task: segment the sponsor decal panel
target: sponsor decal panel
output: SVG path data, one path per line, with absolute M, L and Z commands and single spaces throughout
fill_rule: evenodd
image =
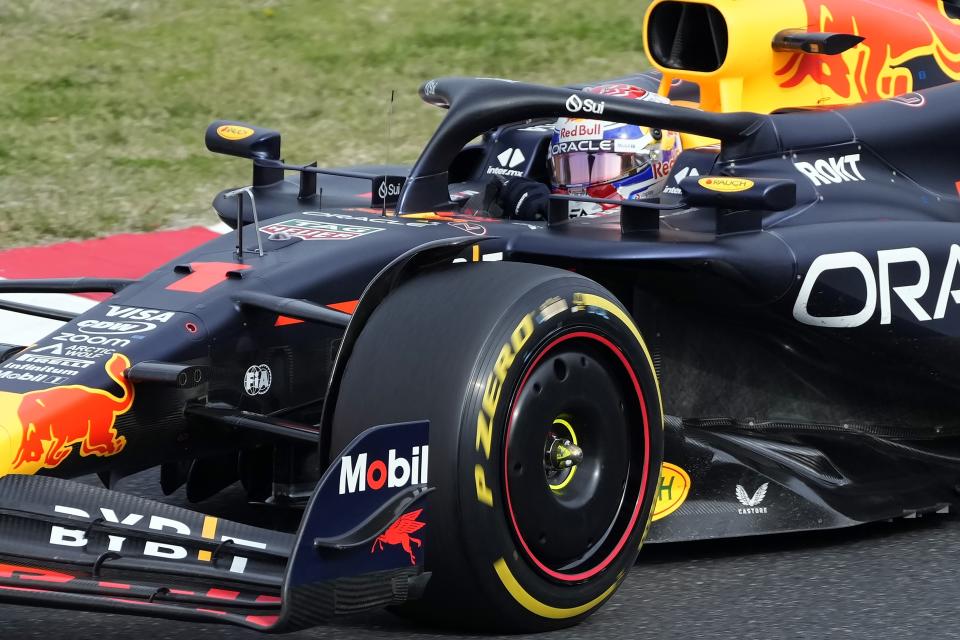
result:
M 388 197 L 395 197 L 399 196 L 402 186 L 399 184 L 385 181 L 381 183 L 377 192 L 380 199 L 382 200 Z
M 656 162 L 652 163 L 653 175 L 655 179 L 662 179 L 667 177 L 670 173 L 676 161 L 676 157 L 664 162 Z
M 103 345 L 109 347 L 123 348 L 129 345 L 131 341 L 125 338 L 119 338 L 96 335 L 92 336 L 72 332 L 62 331 L 51 339 L 58 342 L 81 343 L 91 345 Z
M 130 556 L 140 556 L 180 562 L 189 558 L 188 548 L 173 543 L 171 536 L 181 536 L 233 543 L 224 546 L 227 557 L 233 556 L 229 564 L 221 563 L 230 573 L 243 574 L 247 570 L 248 558 L 239 555 L 243 549 L 267 549 L 268 543 L 244 539 L 219 532 L 220 523 L 218 518 L 196 514 L 202 521 L 198 523 L 190 523 L 164 516 L 132 512 L 121 512 L 116 509 L 102 506 L 94 512 L 71 505 L 55 504 L 52 511 L 57 514 L 94 522 L 98 520 L 116 525 L 108 539 L 107 551 Z M 69 526 L 53 525 L 50 530 L 49 542 L 52 546 L 85 549 L 90 542 L 90 531 L 88 527 L 74 528 Z M 201 562 L 212 562 L 212 552 L 200 550 L 194 560 Z M 124 527 L 139 533 L 131 540 L 120 533 Z M 142 539 L 144 531 L 157 533 L 158 540 Z
M 2 366 L 2 370 L 28 372 L 35 374 L 50 374 L 51 383 L 56 384 L 76 375 L 90 366 L 96 364 L 95 360 L 40 354 L 33 352 L 26 352 L 17 356 L 11 361 L 5 362 Z
M 689 494 L 691 487 L 691 480 L 687 472 L 680 467 L 670 463 L 663 463 L 661 473 L 658 491 L 652 516 L 653 521 L 667 517 L 681 507 Z
M 304 215 L 328 219 L 335 219 L 349 221 L 352 223 L 361 222 L 365 224 L 371 224 L 392 226 L 419 227 L 437 226 L 443 223 L 432 221 L 395 219 L 378 215 L 374 217 L 341 213 L 335 213 L 320 211 L 309 211 L 301 213 Z M 478 192 L 473 192 L 474 195 Z
M 515 167 L 523 163 L 525 159 L 525 157 L 520 149 L 508 149 L 497 156 L 498 161 L 500 162 L 501 166 L 507 166 L 511 168 Z
M 60 385 L 69 383 L 70 379 L 94 365 L 101 359 L 113 355 L 117 349 L 130 345 L 130 339 L 96 335 L 92 336 L 69 332 L 62 332 L 50 338 L 56 343 L 33 347 L 0 364 L 0 380 L 9 380 L 50 385 Z M 107 346 L 92 346 L 95 344 Z
M 313 520 L 312 535 L 333 536 L 360 525 L 374 512 L 403 496 L 414 501 L 391 515 L 393 523 L 367 542 L 369 551 L 356 558 L 358 564 L 350 566 L 372 571 L 409 566 L 423 561 L 423 549 L 429 544 L 423 530 L 429 523 L 430 499 L 420 501 L 430 490 L 430 423 L 426 421 L 373 425 L 362 432 L 335 457 L 316 490 L 315 498 L 326 507 Z M 302 576 L 309 578 L 315 571 L 304 565 Z M 315 553 L 311 543 L 303 547 L 311 556 Z
M 617 153 L 628 153 L 639 154 L 647 152 L 647 138 L 639 140 L 633 139 L 618 139 L 613 139 L 614 147 L 614 151 Z
M 605 102 L 591 98 L 581 98 L 578 94 L 573 94 L 567 98 L 565 105 L 566 109 L 572 113 L 585 113 L 597 115 L 603 115 L 605 108 Z
M 306 240 L 350 240 L 380 231 L 383 229 L 352 224 L 347 224 L 300 219 L 292 219 L 284 221 L 265 225 L 260 227 L 260 231 L 269 235 L 279 233 L 283 233 Z
M 500 166 L 489 166 L 487 170 L 487 175 L 493 175 L 515 177 L 520 177 L 525 174 L 516 168 L 524 163 L 526 158 L 519 148 L 509 148 L 497 155 L 496 158 Z
M 702 178 L 698 182 L 699 185 L 709 190 L 724 193 L 730 193 L 746 191 L 754 186 L 754 182 L 748 179 L 740 178 L 711 176 Z
M 737 509 L 738 514 L 742 515 L 759 514 L 766 514 L 768 511 L 767 507 L 761 506 L 766 496 L 769 487 L 769 483 L 763 483 L 756 489 L 752 495 L 741 484 L 736 486 L 735 494 L 738 501 L 742 506 Z
M 127 307 L 114 305 L 110 305 L 106 313 L 106 317 L 116 317 L 131 320 L 148 320 L 161 323 L 165 323 L 174 317 L 175 313 L 170 311 L 165 311 L 153 309 L 148 309 L 136 307 Z
M 47 354 L 53 356 L 64 356 L 69 358 L 90 359 L 96 360 L 113 354 L 114 350 L 110 348 L 93 346 L 86 344 L 66 344 L 59 342 L 55 344 L 34 347 L 30 349 L 29 354 Z
M 816 186 L 821 186 L 851 182 L 863 182 L 867 180 L 859 170 L 860 154 L 851 154 L 846 156 L 823 158 L 817 159 L 812 162 L 798 161 L 794 163 L 796 169 L 810 180 Z
M 563 123 L 559 128 L 558 135 L 561 142 L 589 139 L 601 139 L 604 133 L 603 122 L 577 119 L 572 119 Z
M 40 355 L 32 352 L 28 352 L 16 357 L 15 362 L 20 362 L 33 363 L 39 365 L 62 366 L 77 369 L 84 369 L 96 363 L 92 360 L 87 360 L 75 358 L 50 355 Z
M 391 206 L 396 203 L 401 192 L 405 182 L 405 178 L 401 176 L 396 176 L 384 175 L 373 178 L 371 184 L 372 189 L 371 194 L 371 207 L 375 207 Z
M 272 382 L 272 372 L 269 366 L 264 364 L 250 366 L 245 373 L 243 383 L 246 394 L 251 396 L 264 395 L 269 392 Z
M 256 132 L 251 128 L 238 125 L 222 125 L 216 130 L 219 137 L 227 140 L 234 141 L 245 139 L 253 135 Z
M 155 329 L 157 325 L 153 323 L 145 322 L 117 322 L 106 320 L 88 319 L 77 322 L 76 326 L 80 332 L 89 335 L 122 335 L 147 332 Z
M 616 205 L 601 204 L 586 202 L 575 202 L 571 201 L 568 207 L 568 214 L 569 218 L 597 218 L 615 215 L 620 211 L 620 207 Z
M 462 222 L 451 222 L 447 224 L 452 227 L 466 232 L 472 235 L 479 236 L 484 236 L 487 232 L 486 228 L 482 225 L 471 222 L 464 221 Z
M 416 565 L 416 558 L 411 544 L 415 544 L 418 548 L 422 546 L 422 540 L 411 536 L 427 524 L 418 520 L 424 509 L 417 509 L 401 516 L 382 534 L 376 538 L 371 548 L 371 553 L 378 551 L 384 551 L 385 546 L 400 546 L 409 556 L 411 565 Z
M 0 364 L 0 379 L 57 386 L 69 383 L 72 378 L 95 365 L 99 361 L 107 358 L 131 345 L 133 340 L 142 339 L 149 333 L 163 326 L 176 316 L 176 312 L 146 308 L 115 305 L 106 305 L 99 317 L 83 317 L 46 339 L 47 344 L 37 345 Z
M 120 390 L 119 395 L 107 390 L 80 385 L 59 386 L 24 393 L 0 392 L 0 472 L 32 474 L 40 470 L 56 468 L 75 452 L 83 457 L 92 456 L 105 457 L 119 454 L 126 445 L 125 437 L 118 434 L 115 428 L 116 419 L 130 410 L 134 400 L 134 387 L 124 376 L 125 370 L 130 367 L 130 360 L 124 355 L 117 353 L 103 364 L 107 375 Z M 71 359 L 62 368 L 67 372 L 75 366 L 90 366 L 83 361 Z M 47 376 L 52 375 L 22 373 L 21 375 Z
M 410 457 L 406 458 L 398 454 L 396 449 L 389 449 L 386 461 L 378 459 L 368 460 L 368 453 L 341 457 L 339 484 L 339 495 L 370 491 L 378 491 L 384 488 L 400 488 L 408 486 L 428 483 L 429 445 L 412 447 Z
M 877 270 L 865 255 L 852 251 L 820 255 L 811 264 L 804 278 L 793 308 L 794 319 L 804 324 L 829 328 L 853 328 L 862 326 L 875 318 L 879 307 L 879 323 L 886 326 L 893 322 L 893 301 L 898 300 L 907 310 L 912 318 L 919 322 L 944 320 L 949 308 L 960 303 L 960 287 L 955 287 L 954 282 L 960 262 L 960 245 L 955 244 L 950 247 L 949 255 L 941 277 L 933 282 L 930 261 L 922 250 L 916 247 L 910 247 L 876 251 Z M 835 271 L 844 271 L 861 277 L 867 293 L 857 309 L 850 309 L 848 314 L 830 316 L 814 316 L 809 309 L 811 298 L 819 289 L 816 284 L 828 274 Z M 919 271 L 918 279 L 908 284 L 892 284 L 890 274 L 890 265 L 912 263 Z M 920 301 L 929 291 L 938 291 L 936 306 L 922 306 Z
M 175 312 L 144 308 L 109 305 L 104 314 L 104 318 L 94 318 L 82 319 L 76 323 L 76 327 L 80 333 L 88 335 L 124 335 L 146 333 L 154 330 L 174 317 Z
M 674 181 L 675 185 L 669 185 L 665 186 L 663 191 L 668 194 L 675 195 L 682 195 L 682 191 L 678 186 L 682 181 L 688 177 L 698 177 L 700 174 L 697 168 L 688 166 L 681 169 L 674 176 Z
M 577 140 L 566 142 L 561 141 L 551 146 L 551 154 L 556 155 L 574 152 L 588 152 L 592 153 L 605 152 L 616 152 L 616 140 L 604 139 L 606 140 Z
M 54 385 L 67 383 L 69 376 L 59 375 L 49 372 L 16 371 L 16 370 L 5 369 L 0 371 L 0 379 L 5 380 L 11 380 L 24 382 L 39 383 Z

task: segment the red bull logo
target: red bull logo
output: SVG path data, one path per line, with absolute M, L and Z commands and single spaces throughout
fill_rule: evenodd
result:
M 416 558 L 410 543 L 416 544 L 418 548 L 422 546 L 422 541 L 409 535 L 424 527 L 426 523 L 418 521 L 422 508 L 402 515 L 382 534 L 375 540 L 371 549 L 371 553 L 378 549 L 383 552 L 385 545 L 398 545 L 409 554 L 411 565 L 416 565 Z
M 61 386 L 19 394 L 3 393 L 0 397 L 0 432 L 6 431 L 6 443 L 0 434 L 0 454 L 9 447 L 11 455 L 6 470 L 0 461 L 0 475 L 7 472 L 32 474 L 40 470 L 58 467 L 76 449 L 81 456 L 112 456 L 123 450 L 127 440 L 114 429 L 116 418 L 130 410 L 134 400 L 133 385 L 122 375 L 130 365 L 129 359 L 121 354 L 113 354 L 105 365 L 107 375 L 123 390 L 119 396 L 104 390 L 80 385 Z
M 564 121 L 559 127 L 558 133 L 560 141 L 566 141 L 588 139 L 602 139 L 603 135 L 603 122 L 599 121 L 590 121 L 578 119 L 569 119 Z
M 920 71 L 917 78 L 907 64 L 925 56 L 931 58 L 942 74 L 953 80 L 960 80 L 960 20 L 951 19 L 940 0 L 804 0 L 810 29 L 864 36 L 863 42 L 844 54 L 833 56 L 826 56 L 795 53 L 775 74 L 782 79 L 780 86 L 786 89 L 797 87 L 809 79 L 817 83 L 843 101 L 869 101 L 886 99 L 937 83 L 935 78 L 942 76 L 933 69 Z M 833 96 L 824 95 L 824 101 L 837 102 Z

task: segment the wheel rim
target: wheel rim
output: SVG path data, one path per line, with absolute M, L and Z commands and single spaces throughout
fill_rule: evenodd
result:
M 504 474 L 507 511 L 517 542 L 532 567 L 560 582 L 583 582 L 608 568 L 620 554 L 638 520 L 648 479 L 650 432 L 647 411 L 639 381 L 623 352 L 601 334 L 580 329 L 555 338 L 539 351 L 523 375 L 510 406 L 505 435 Z M 579 456 L 583 457 L 567 468 L 565 461 Z

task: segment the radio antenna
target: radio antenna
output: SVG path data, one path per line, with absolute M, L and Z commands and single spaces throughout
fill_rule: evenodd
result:
M 393 115 L 396 89 L 391 90 L 386 120 L 386 138 L 385 165 L 384 186 L 388 186 L 388 177 L 385 173 L 389 170 L 390 160 L 390 151 L 392 144 L 392 119 Z M 386 217 L 386 209 L 387 193 L 385 190 L 382 202 L 382 216 Z

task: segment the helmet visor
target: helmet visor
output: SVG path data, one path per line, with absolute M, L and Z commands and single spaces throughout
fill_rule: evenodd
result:
M 560 187 L 583 186 L 610 182 L 636 173 L 648 164 L 648 159 L 643 154 L 600 152 L 573 152 L 551 156 L 555 184 Z

